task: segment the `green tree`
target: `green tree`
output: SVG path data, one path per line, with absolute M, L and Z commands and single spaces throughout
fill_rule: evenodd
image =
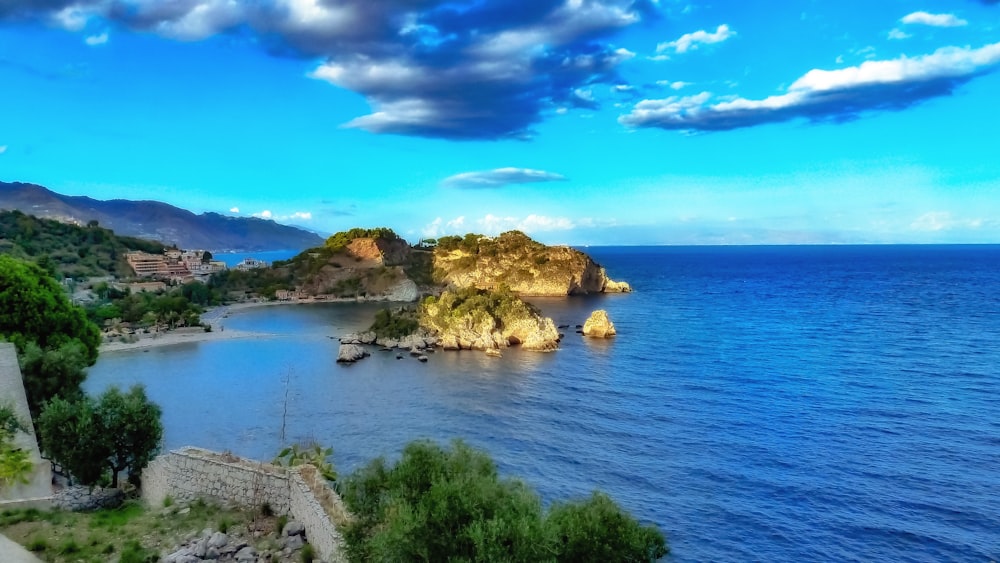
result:
M 26 344 L 33 341 L 44 349 L 58 348 L 66 343 L 76 341 L 83 345 L 89 366 L 96 362 L 101 335 L 97 326 L 89 322 L 83 309 L 70 303 L 64 292 L 57 282 L 37 266 L 5 255 L 0 255 L 0 334 L 18 346 L 19 351 L 23 351 Z
M 0 255 L 0 337 L 16 344 L 29 404 L 33 415 L 38 413 L 41 405 L 54 396 L 74 397 L 80 393 L 80 385 L 85 377 L 84 369 L 96 361 L 100 342 L 99 328 L 88 319 L 83 309 L 70 303 L 61 287 L 38 266 L 4 255 Z
M 656 528 L 641 525 L 604 495 L 596 494 L 585 502 L 557 505 L 546 515 L 538 496 L 520 481 L 499 478 L 495 464 L 487 455 L 456 440 L 448 450 L 430 442 L 415 442 L 406 446 L 399 461 L 390 466 L 381 457 L 348 476 L 339 486 L 344 500 L 356 518 L 345 530 L 349 558 L 361 561 L 567 561 L 651 562 L 667 553 L 665 539 Z
M 72 402 L 56 397 L 45 406 L 38 423 L 43 453 L 64 467 L 80 482 L 89 485 L 95 484 L 106 474 L 110 474 L 112 487 L 118 487 L 118 476 L 125 471 L 132 481 L 159 451 L 163 431 L 160 408 L 148 399 L 142 386 L 135 385 L 126 394 L 112 386 L 95 400 L 87 396 Z

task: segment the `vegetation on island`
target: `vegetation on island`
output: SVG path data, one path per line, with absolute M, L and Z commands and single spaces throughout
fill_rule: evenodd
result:
M 81 483 L 92 486 L 102 482 L 109 482 L 111 487 L 117 487 L 120 473 L 126 472 L 130 482 L 137 483 L 140 472 L 159 451 L 163 432 L 160 407 L 148 399 L 142 386 L 136 384 L 125 394 L 116 387 L 111 387 L 95 399 L 86 396 L 70 401 L 57 397 L 47 403 L 37 422 L 42 452 Z
M 380 339 L 399 339 L 415 333 L 420 327 L 417 310 L 412 307 L 382 308 L 375 313 L 374 323 L 368 329 Z
M 85 368 L 96 362 L 100 340 L 100 331 L 81 307 L 72 304 L 59 284 L 37 265 L 0 254 L 0 337 L 16 345 L 29 406 L 33 415 L 37 415 L 44 403 L 54 397 L 74 398 L 81 395 L 80 386 L 85 377 Z
M 664 536 L 657 528 L 640 524 L 603 493 L 594 493 L 585 500 L 556 503 L 545 510 L 538 495 L 522 482 L 500 477 L 493 459 L 457 440 L 448 449 L 431 442 L 419 441 L 406 446 L 399 461 L 391 464 L 381 457 L 364 466 L 339 483 L 340 494 L 356 519 L 344 530 L 349 558 L 353 561 L 518 561 L 545 562 L 653 562 L 668 552 Z
M 0 211 L 0 253 L 35 262 L 56 279 L 132 275 L 124 255 L 131 251 L 142 251 L 157 254 L 163 253 L 165 247 L 162 243 L 130 237 L 116 235 L 113 231 L 100 227 L 96 220 L 83 226 L 40 218 L 17 211 Z

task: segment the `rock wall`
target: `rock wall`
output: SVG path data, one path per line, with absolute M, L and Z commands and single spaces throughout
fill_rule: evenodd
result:
M 20 508 L 48 508 L 51 504 L 53 492 L 51 484 L 52 475 L 50 462 L 41 458 L 37 441 L 33 433 L 18 432 L 13 440 L 18 447 L 29 452 L 29 458 L 34 467 L 27 484 L 13 483 L 6 487 L 0 488 L 0 510 Z M 8 404 L 30 429 L 32 422 L 18 362 L 15 345 L 10 343 L 0 343 L 0 404 Z
M 231 506 L 254 510 L 267 503 L 276 514 L 287 514 L 305 526 L 307 539 L 324 561 L 335 563 L 346 562 L 342 537 L 334 523 L 338 520 L 342 522 L 349 517 L 339 498 L 315 473 L 310 465 L 290 469 L 191 447 L 187 447 L 156 457 L 142 473 L 143 501 L 152 506 L 162 506 L 168 496 L 178 502 L 190 502 L 199 498 Z

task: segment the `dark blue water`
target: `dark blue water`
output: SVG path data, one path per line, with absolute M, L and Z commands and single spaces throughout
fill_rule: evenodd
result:
M 191 444 L 258 457 L 272 457 L 280 445 L 283 417 L 286 441 L 315 438 L 334 447 L 337 466 L 346 472 L 378 454 L 393 455 L 411 438 L 462 438 L 491 452 L 504 473 L 523 477 L 549 500 L 584 495 L 596 487 L 609 492 L 631 512 L 666 531 L 673 551 L 670 561 L 991 561 L 1000 555 L 1000 246 L 804 247 L 589 248 L 614 277 L 630 281 L 635 294 L 534 301 L 559 324 L 579 325 L 594 308 L 606 308 L 620 333 L 612 342 L 583 340 L 570 329 L 560 351 L 546 355 L 508 351 L 500 361 L 470 352 L 434 354 L 426 365 L 380 352 L 352 367 L 335 366 L 336 344 L 329 336 L 367 325 L 375 306 L 328 305 L 263 308 L 232 314 L 226 326 L 281 334 L 272 338 L 198 344 L 102 356 L 86 383 L 91 390 L 140 381 L 164 408 L 167 448 Z

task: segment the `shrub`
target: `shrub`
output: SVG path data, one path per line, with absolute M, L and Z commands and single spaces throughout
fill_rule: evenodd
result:
M 357 519 L 345 528 L 348 556 L 352 560 L 402 561 L 415 560 L 446 561 L 584 561 L 635 562 L 655 560 L 667 553 L 665 538 L 656 528 L 641 525 L 606 496 L 596 493 L 586 502 L 557 505 L 546 514 L 537 495 L 520 481 L 499 478 L 494 462 L 486 455 L 456 440 L 448 450 L 430 442 L 414 442 L 405 447 L 401 459 L 392 466 L 379 458 L 356 471 L 341 483 L 342 497 Z

